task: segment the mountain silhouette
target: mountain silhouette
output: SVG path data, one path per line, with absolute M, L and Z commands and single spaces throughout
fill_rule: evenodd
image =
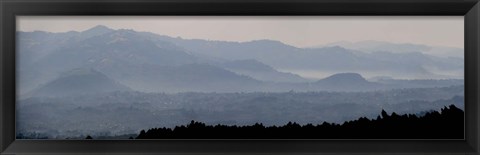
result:
M 313 84 L 323 89 L 328 90 L 349 91 L 347 90 L 354 91 L 362 91 L 381 89 L 382 89 L 388 86 L 386 86 L 378 83 L 368 81 L 359 74 L 357 73 L 338 73 L 317 81 Z
M 330 76 L 319 81 L 317 82 L 324 82 L 337 84 L 344 83 L 349 83 L 347 84 L 356 83 L 367 83 L 368 81 L 359 74 L 357 73 L 339 73 Z
M 90 68 L 78 68 L 66 72 L 62 74 L 56 79 L 30 92 L 28 96 L 48 96 L 53 97 L 74 95 L 99 93 L 121 91 L 130 91 L 131 89 L 117 82 L 103 74 L 102 73 Z
M 78 37 L 77 38 L 78 40 L 82 40 L 87 39 L 92 37 L 102 35 L 114 31 L 116 31 L 112 29 L 102 25 L 98 25 L 98 26 L 93 27 L 84 31 L 80 32 Z

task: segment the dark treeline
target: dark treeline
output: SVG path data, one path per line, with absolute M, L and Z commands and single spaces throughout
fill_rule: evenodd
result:
M 399 115 L 395 113 L 389 114 L 382 110 L 381 114 L 375 119 L 370 119 L 363 117 L 356 120 L 344 122 L 344 124 L 326 123 L 316 125 L 310 124 L 302 125 L 292 122 L 282 126 L 265 126 L 259 123 L 247 126 L 207 125 L 203 123 L 192 121 L 188 125 L 177 126 L 173 129 L 169 128 L 153 128 L 146 131 L 142 130 L 136 139 L 464 139 L 464 111 L 452 105 L 451 106 L 442 108 L 440 112 L 436 111 L 427 112 L 423 116 L 419 116 L 412 114 Z

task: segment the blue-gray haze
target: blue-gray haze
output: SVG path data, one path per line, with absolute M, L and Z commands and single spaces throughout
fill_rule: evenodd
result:
M 23 134 L 43 135 L 53 138 L 81 137 L 86 135 L 107 136 L 138 133 L 139 130 L 155 127 L 171 127 L 185 124 L 191 120 L 201 121 L 211 124 L 252 124 L 258 122 L 268 125 L 280 125 L 292 121 L 302 123 L 340 122 L 361 117 L 375 117 L 383 109 L 400 113 L 421 113 L 425 111 L 438 109 L 446 105 L 453 104 L 463 108 L 463 73 L 464 63 L 462 49 L 433 47 L 424 45 L 408 44 L 404 45 L 375 41 L 368 41 L 356 44 L 341 42 L 320 47 L 302 48 L 291 46 L 275 40 L 259 40 L 243 42 L 212 41 L 196 39 L 190 40 L 131 30 L 114 30 L 104 26 L 98 26 L 82 32 L 53 33 L 40 31 L 30 32 L 17 32 L 18 41 L 17 90 L 17 132 Z M 305 77 L 295 71 L 312 71 L 332 74 L 324 78 Z M 432 55 L 437 49 L 442 55 Z

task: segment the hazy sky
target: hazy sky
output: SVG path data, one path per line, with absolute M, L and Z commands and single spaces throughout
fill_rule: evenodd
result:
M 464 42 L 464 16 L 299 16 L 226 16 L 222 17 L 208 16 L 90 16 L 17 16 L 17 29 L 21 31 L 31 31 L 38 30 L 54 32 L 82 31 L 98 25 L 104 25 L 114 29 L 133 29 L 139 31 L 146 31 L 174 37 L 206 39 L 211 40 L 246 41 L 264 39 L 278 40 L 291 45 L 299 47 L 315 46 L 338 41 L 355 41 L 372 40 L 387 41 L 397 43 L 414 43 L 455 47 L 463 48 Z

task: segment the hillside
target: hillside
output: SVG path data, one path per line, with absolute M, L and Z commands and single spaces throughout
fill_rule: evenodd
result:
M 34 90 L 27 95 L 31 97 L 33 96 L 38 97 L 38 96 L 47 97 L 57 97 L 74 95 L 91 94 L 111 92 L 120 91 L 131 91 L 131 89 L 121 84 L 101 73 L 93 69 L 85 68 L 79 68 L 68 71 L 62 74 L 56 79 L 45 84 Z

